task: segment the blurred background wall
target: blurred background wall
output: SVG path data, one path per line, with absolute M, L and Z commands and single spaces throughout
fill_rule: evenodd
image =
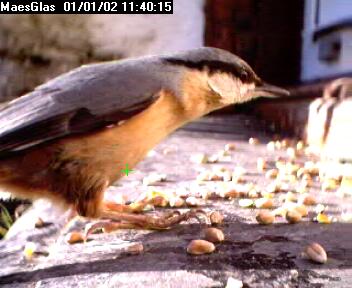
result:
M 156 54 L 181 50 L 204 46 L 204 0 L 175 0 L 173 15 L 1 15 L 0 20 L 0 101 L 8 100 L 21 95 L 31 90 L 36 86 L 55 76 L 85 63 L 145 55 L 150 54 Z

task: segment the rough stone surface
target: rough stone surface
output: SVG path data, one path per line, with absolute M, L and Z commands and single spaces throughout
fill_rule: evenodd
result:
M 65 245 L 60 229 L 64 222 L 64 215 L 54 211 L 47 204 L 37 203 L 35 208 L 27 212 L 14 227 L 8 239 L 0 242 L 0 287 L 36 287 L 225 287 L 228 277 L 242 280 L 245 287 L 351 287 L 352 279 L 352 224 L 345 223 L 319 224 L 313 222 L 312 207 L 308 218 L 299 224 L 289 225 L 283 220 L 268 226 L 257 225 L 255 221 L 256 209 L 243 209 L 238 206 L 238 201 L 214 200 L 207 202 L 203 209 L 207 211 L 216 209 L 225 214 L 225 222 L 220 228 L 224 231 L 226 239 L 222 244 L 216 244 L 216 252 L 210 255 L 194 256 L 186 254 L 186 248 L 189 241 L 202 237 L 202 230 L 205 225 L 192 220 L 164 231 L 121 230 L 108 234 L 94 234 L 86 244 Z M 202 122 L 177 132 L 162 143 L 137 167 L 133 173 L 108 191 L 107 197 L 112 198 L 119 192 L 134 198 L 147 189 L 141 185 L 141 179 L 148 173 L 155 172 L 168 174 L 167 182 L 153 189 L 174 189 L 190 185 L 194 180 L 201 165 L 193 164 L 189 159 L 192 154 L 201 152 L 214 153 L 223 148 L 226 143 L 233 142 L 238 148 L 232 153 L 232 161 L 215 164 L 204 164 L 203 167 L 224 166 L 233 168 L 237 165 L 247 168 L 250 173 L 246 178 L 262 186 L 271 182 L 255 171 L 257 157 L 266 157 L 273 160 L 276 155 L 284 156 L 284 152 L 268 152 L 264 144 L 254 146 L 248 144 L 248 137 L 258 137 L 263 144 L 269 139 L 262 133 L 244 125 L 246 119 L 241 116 L 224 118 L 215 117 L 207 118 Z M 339 198 L 333 193 L 318 194 L 318 189 L 313 188 L 312 193 L 316 194 L 318 202 L 329 206 L 329 213 L 337 216 L 342 210 L 351 211 L 351 201 Z M 327 264 L 321 265 L 312 263 L 300 256 L 305 245 L 312 241 L 319 242 L 326 250 L 329 258 Z M 30 261 L 25 261 L 22 255 L 23 247 L 28 240 L 41 244 L 41 249 L 50 254 L 35 257 Z M 33 229 L 37 215 L 54 224 L 40 229 Z M 142 242 L 145 251 L 136 255 L 129 252 L 130 247 Z M 237 133 L 221 133 L 193 132 L 196 130 L 215 130 L 220 125 L 223 132 L 232 132 L 237 129 Z M 81 227 L 88 221 L 78 219 L 75 224 Z M 166 147 L 170 150 L 166 156 L 162 153 Z M 248 121 L 254 126 L 253 121 Z

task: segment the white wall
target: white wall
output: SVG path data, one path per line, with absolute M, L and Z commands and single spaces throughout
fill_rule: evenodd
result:
M 168 15 L 55 15 L 33 15 L 17 14 L 1 15 L 0 20 L 0 49 L 3 53 L 0 59 L 0 101 L 10 99 L 31 90 L 36 86 L 58 75 L 84 63 L 93 62 L 152 54 L 157 54 L 200 47 L 204 45 L 204 31 L 205 25 L 204 4 L 205 0 L 174 0 L 174 14 Z M 43 60 L 41 64 L 34 60 L 39 58 Z
M 92 15 L 88 28 L 91 33 L 91 42 L 98 52 L 110 54 L 118 51 L 129 56 L 136 56 L 148 54 L 154 54 L 194 48 L 203 46 L 204 42 L 204 29 L 205 25 L 204 14 L 204 0 L 174 0 L 174 15 Z
M 319 26 L 325 26 L 329 24 L 333 23 L 342 19 L 349 18 L 347 17 L 352 18 L 352 1 L 350 0 L 320 0 L 320 8 L 321 6 L 320 13 L 320 17 Z
M 343 30 L 341 35 L 342 39 L 342 53 L 339 60 L 335 62 L 323 62 L 318 59 L 318 42 L 313 42 L 313 34 L 315 30 L 344 19 L 348 18 L 352 18 L 352 0 L 320 0 L 320 13 L 319 17 L 320 21 L 317 25 L 315 22 L 316 4 L 318 0 L 305 0 L 305 19 L 303 35 L 302 66 L 301 80 L 305 81 L 314 79 L 331 77 L 352 72 L 352 28 Z

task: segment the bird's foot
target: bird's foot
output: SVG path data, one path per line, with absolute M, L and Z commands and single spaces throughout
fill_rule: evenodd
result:
M 174 225 L 187 220 L 194 218 L 201 222 L 200 215 L 207 217 L 206 213 L 201 210 L 191 210 L 186 212 L 182 214 L 177 211 L 173 211 L 162 216 L 158 217 L 147 215 L 139 215 L 128 213 L 105 210 L 102 214 L 102 218 L 108 219 L 90 224 L 86 226 L 85 233 L 86 240 L 88 236 L 98 229 L 103 229 L 104 232 L 111 232 L 120 229 L 142 229 L 161 230 L 168 229 Z
M 170 227 L 183 221 L 186 221 L 190 219 L 195 218 L 199 221 L 201 221 L 198 215 L 202 215 L 206 216 L 205 212 L 201 210 L 191 210 L 181 214 L 179 211 L 174 211 L 163 216 L 158 217 L 147 215 L 139 215 L 126 213 L 122 213 L 109 211 L 103 211 L 102 216 L 103 218 L 110 219 L 116 221 L 126 222 L 134 224 L 139 227 L 145 229 L 150 229 L 161 230 L 170 228 Z

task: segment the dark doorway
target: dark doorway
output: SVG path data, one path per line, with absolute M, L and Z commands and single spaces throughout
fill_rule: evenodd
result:
M 269 82 L 280 85 L 293 85 L 299 83 L 301 54 L 301 36 L 303 25 L 304 0 L 208 0 L 206 7 L 206 45 L 226 49 L 238 55 L 247 61 L 262 78 Z

